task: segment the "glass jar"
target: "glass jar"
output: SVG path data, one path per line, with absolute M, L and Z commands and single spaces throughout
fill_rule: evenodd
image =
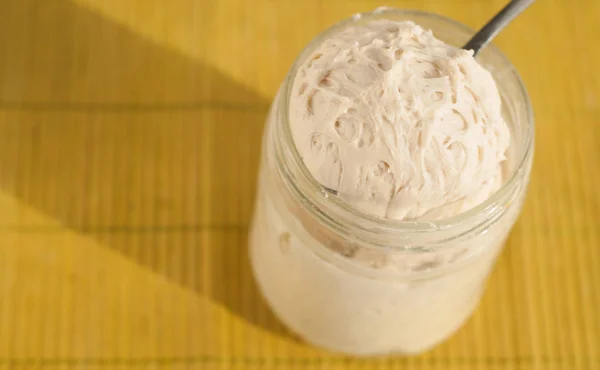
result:
M 529 180 L 532 161 L 534 129 L 533 117 L 527 93 L 516 70 L 497 48 L 489 46 L 478 55 L 478 61 L 494 75 L 503 101 L 503 113 L 512 133 L 504 185 L 484 203 L 460 215 L 432 222 L 387 220 L 361 213 L 351 208 L 315 181 L 305 166 L 293 142 L 288 119 L 288 105 L 291 88 L 298 66 L 330 35 L 352 25 L 377 19 L 410 20 L 433 31 L 436 37 L 455 46 L 462 46 L 474 32 L 467 27 L 440 16 L 422 12 L 390 9 L 356 16 L 340 23 L 322 33 L 302 52 L 283 83 L 271 109 L 265 130 L 257 199 L 250 234 L 250 252 L 254 273 L 263 294 L 277 316 L 293 331 L 310 343 L 334 351 L 353 355 L 410 354 L 427 350 L 455 332 L 472 313 L 480 298 L 489 273 L 521 209 Z

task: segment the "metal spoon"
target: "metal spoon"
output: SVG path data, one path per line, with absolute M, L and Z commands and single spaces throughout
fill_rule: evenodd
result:
M 474 51 L 474 57 L 482 49 L 493 40 L 498 33 L 503 29 L 517 16 L 532 4 L 536 0 L 512 0 L 499 12 L 481 29 L 462 47 L 462 49 Z M 324 186 L 323 187 L 324 191 L 337 196 L 337 191 Z
M 473 50 L 475 55 L 493 39 L 503 29 L 517 16 L 533 3 L 536 0 L 513 0 L 508 4 L 499 12 L 479 31 L 461 48 L 467 50 Z

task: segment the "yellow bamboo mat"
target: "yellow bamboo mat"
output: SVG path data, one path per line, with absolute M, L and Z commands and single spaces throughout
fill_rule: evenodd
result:
M 355 360 L 313 349 L 290 336 L 263 304 L 248 268 L 246 234 L 254 196 L 261 132 L 268 105 L 294 57 L 314 35 L 341 18 L 382 5 L 431 10 L 476 27 L 504 5 L 504 0 L 389 0 L 386 4 L 365 0 L 0 0 L 0 369 L 126 368 L 187 369 L 342 369 L 600 369 L 600 85 L 599 2 L 595 0 L 540 0 L 496 40 L 519 69 L 531 94 L 537 120 L 535 163 L 529 195 L 522 215 L 493 274 L 481 306 L 465 327 L 447 342 L 421 357 L 403 359 Z

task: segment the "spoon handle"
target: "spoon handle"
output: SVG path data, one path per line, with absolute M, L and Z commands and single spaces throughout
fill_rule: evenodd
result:
M 475 55 L 484 47 L 507 25 L 518 15 L 522 12 L 534 2 L 534 0 L 512 0 L 498 13 L 479 31 L 463 46 L 463 49 L 469 50 L 473 50 Z

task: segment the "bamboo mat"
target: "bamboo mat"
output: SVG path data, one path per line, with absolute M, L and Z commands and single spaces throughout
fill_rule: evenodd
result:
M 529 195 L 522 215 L 491 278 L 483 302 L 472 319 L 448 341 L 425 355 L 406 359 L 355 360 L 317 350 L 292 338 L 270 313 L 259 296 L 248 267 L 246 234 L 254 197 L 261 132 L 268 105 L 296 54 L 314 35 L 341 18 L 382 5 L 435 11 L 475 27 L 504 5 L 504 0 L 390 0 L 383 4 L 371 0 L 0 0 L 0 369 L 131 368 L 180 369 L 365 369 L 600 369 L 600 85 L 599 2 L 595 0 L 540 0 L 496 40 L 520 71 L 531 94 L 537 121 L 535 162 Z

